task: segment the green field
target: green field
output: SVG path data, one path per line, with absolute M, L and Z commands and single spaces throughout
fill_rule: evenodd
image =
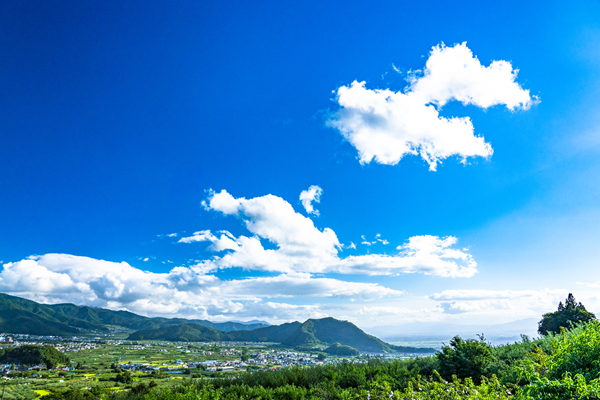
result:
M 77 345 L 66 343 L 56 343 L 55 347 L 68 346 L 77 350 L 64 352 L 71 360 L 72 369 L 10 372 L 11 379 L 7 381 L 5 399 L 32 399 L 54 394 L 65 393 L 72 389 L 82 389 L 105 393 L 128 390 L 141 383 L 166 388 L 181 384 L 182 380 L 202 377 L 211 379 L 247 373 L 248 367 L 236 368 L 232 371 L 210 370 L 202 366 L 194 368 L 184 368 L 182 364 L 212 360 L 217 362 L 239 360 L 244 356 L 260 354 L 270 356 L 285 349 L 279 345 L 271 344 L 240 345 L 228 344 L 200 344 L 157 342 L 124 342 L 108 341 L 104 343 L 96 343 L 97 348 L 84 348 L 88 342 L 82 342 Z M 149 364 L 149 368 L 161 368 L 161 370 L 128 371 L 119 368 L 119 364 L 129 363 Z M 273 363 L 252 367 L 253 372 L 279 367 Z

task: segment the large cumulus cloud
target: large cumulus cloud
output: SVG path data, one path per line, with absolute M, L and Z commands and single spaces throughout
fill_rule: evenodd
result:
M 361 163 L 377 162 L 382 164 L 395 165 L 407 154 L 420 155 L 429 165 L 430 170 L 436 170 L 439 161 L 457 155 L 465 162 L 468 157 L 490 157 L 493 152 L 491 145 L 480 136 L 475 135 L 473 125 L 469 117 L 444 117 L 440 115 L 441 107 L 453 100 L 485 109 L 498 105 L 505 105 L 509 110 L 526 109 L 539 100 L 533 97 L 516 82 L 517 70 L 513 69 L 510 62 L 501 60 L 492 62 L 489 66 L 483 66 L 464 42 L 451 47 L 440 45 L 433 47 L 423 71 L 416 71 L 410 75 L 410 83 L 404 92 L 385 89 L 368 89 L 365 82 L 354 81 L 350 86 L 342 86 L 337 90 L 336 99 L 340 107 L 328 121 L 328 125 L 337 129 L 358 150 Z

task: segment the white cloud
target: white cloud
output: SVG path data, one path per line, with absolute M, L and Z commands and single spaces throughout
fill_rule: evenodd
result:
M 377 243 L 377 241 L 375 241 L 371 242 L 366 239 L 365 235 L 361 235 L 362 242 L 360 243 L 364 245 L 370 246 Z
M 370 307 L 364 307 L 357 311 L 357 314 L 365 316 L 374 322 L 385 323 L 389 324 L 391 319 L 397 323 L 398 321 L 407 322 L 411 322 L 415 321 L 424 322 L 439 321 L 443 316 L 443 312 L 441 308 L 438 307 L 426 309 L 428 308 L 412 309 L 403 307 L 387 306 L 372 306 Z
M 168 234 L 158 234 L 157 237 L 162 238 L 169 237 L 173 238 L 171 237 L 177 237 L 178 235 L 178 233 L 172 233 Z
M 443 117 L 439 115 L 440 108 L 453 99 L 466 105 L 471 104 L 484 109 L 497 105 L 504 105 L 511 110 L 528 108 L 539 100 L 534 98 L 515 81 L 518 71 L 513 69 L 509 61 L 493 61 L 488 67 L 483 66 L 464 42 L 451 47 L 440 45 L 433 47 L 423 72 L 419 71 L 410 75 L 410 84 L 404 92 L 395 92 L 388 89 L 367 89 L 365 82 L 354 81 L 350 86 L 342 86 L 337 91 L 337 99 L 340 109 L 331 116 L 327 124 L 339 130 L 350 143 L 358 150 L 360 163 L 368 163 L 374 160 L 380 164 L 395 165 L 407 154 L 419 155 L 429 164 L 430 170 L 435 171 L 438 162 L 452 156 L 460 156 L 465 163 L 468 157 L 490 157 L 493 152 L 491 145 L 482 137 L 474 135 L 474 128 L 469 117 Z
M 312 203 L 313 202 L 320 203 L 320 197 L 322 193 L 322 188 L 315 185 L 311 185 L 308 190 L 302 191 L 299 198 L 303 206 L 308 214 L 313 214 L 319 216 L 319 211 L 314 209 Z
M 595 288 L 600 288 L 600 282 L 576 282 L 577 285 L 588 286 L 586 287 Z
M 516 318 L 521 317 L 539 316 L 556 308 L 559 301 L 564 300 L 567 292 L 563 289 L 546 289 L 542 290 L 524 290 L 520 291 L 506 290 L 447 290 L 430 296 L 431 299 L 437 301 L 446 314 L 454 314 L 470 313 L 475 314 L 488 314 L 493 313 L 498 315 L 507 314 Z
M 400 296 L 402 292 L 386 288 L 377 284 L 349 282 L 343 282 L 335 279 L 325 278 L 313 278 L 310 274 L 302 273 L 300 274 L 283 274 L 273 277 L 250 278 L 250 279 L 230 281 L 227 286 L 223 289 L 225 293 L 229 293 L 241 295 L 247 294 L 252 295 L 255 293 L 270 293 L 272 297 L 341 297 L 348 298 L 352 300 L 369 300 L 386 296 Z
M 369 246 L 376 244 L 379 242 L 385 245 L 389 244 L 389 241 L 385 239 L 381 239 L 381 234 L 376 234 L 375 238 L 376 239 L 371 242 L 366 239 L 365 235 L 361 235 L 362 242 L 361 243 L 361 244 Z
M 214 236 L 210 231 L 207 230 L 195 232 L 192 236 L 188 237 L 183 237 L 177 242 L 181 243 L 185 243 L 200 242 L 210 240 L 215 237 Z
M 286 319 L 285 315 L 295 310 L 299 313 L 306 310 L 311 315 L 319 315 L 318 307 L 274 305 L 263 300 L 281 298 L 342 298 L 352 300 L 370 300 L 390 296 L 400 296 L 401 292 L 370 283 L 345 282 L 328 278 L 314 278 L 309 274 L 283 274 L 273 277 L 262 277 L 223 281 L 197 267 L 176 267 L 165 273 L 153 273 L 138 269 L 124 262 L 118 263 L 64 254 L 47 254 L 16 262 L 4 264 L 0 277 L 0 291 L 43 302 L 56 303 L 65 302 L 117 309 L 123 309 L 146 315 L 175 316 L 218 319 L 231 315 L 254 317 L 253 312 L 274 319 Z M 283 314 L 275 311 L 284 309 Z
M 448 277 L 469 277 L 477 273 L 477 266 L 471 255 L 465 251 L 453 248 L 458 239 L 452 237 L 440 238 L 436 236 L 417 236 L 410 238 L 407 243 L 398 247 L 399 253 L 394 255 L 372 254 L 340 258 L 341 246 L 334 231 L 328 227 L 322 230 L 317 229 L 312 220 L 294 211 L 291 205 L 280 197 L 268 195 L 251 199 L 235 198 L 224 190 L 219 193 L 210 191 L 205 207 L 210 210 L 219 211 L 225 214 L 234 214 L 243 220 L 247 228 L 254 236 L 240 236 L 236 238 L 230 232 L 221 232 L 217 236 L 208 231 L 200 231 L 189 237 L 179 239 L 183 243 L 206 241 L 211 242 L 210 250 L 227 253 L 199 263 L 205 269 L 238 267 L 253 270 L 259 270 L 288 273 L 323 273 L 334 272 L 352 274 L 385 275 L 408 273 L 418 273 Z M 275 245 L 277 249 L 265 249 L 260 240 L 267 240 Z M 377 235 L 375 242 L 384 240 Z

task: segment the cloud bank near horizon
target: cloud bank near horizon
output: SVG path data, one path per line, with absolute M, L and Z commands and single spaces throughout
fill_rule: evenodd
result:
M 491 157 L 493 150 L 483 137 L 475 135 L 470 117 L 440 117 L 440 109 L 450 101 L 455 101 L 485 109 L 498 105 L 504 105 L 510 110 L 526 110 L 540 101 L 516 82 L 518 71 L 507 61 L 494 61 L 486 68 L 464 43 L 447 48 L 443 43 L 432 48 L 424 69 L 409 73 L 409 84 L 404 92 L 387 89 L 368 89 L 365 82 L 354 81 L 350 86 L 341 86 L 336 93 L 336 100 L 340 108 L 330 116 L 326 124 L 336 129 L 358 150 L 360 163 L 364 164 L 374 161 L 381 164 L 395 165 L 407 154 L 420 155 L 432 171 L 437 170 L 437 164 L 448 157 L 459 156 L 464 164 L 469 157 Z
M 345 282 L 329 278 L 317 278 L 305 273 L 280 274 L 274 277 L 258 277 L 234 280 L 222 280 L 214 275 L 205 273 L 200 267 L 175 267 L 167 273 L 153 273 L 136 268 L 125 262 L 113 262 L 65 254 L 46 254 L 11 263 L 6 263 L 0 275 L 0 291 L 47 303 L 57 303 L 68 302 L 76 304 L 127 310 L 145 315 L 173 317 L 177 316 L 198 318 L 223 319 L 233 316 L 237 318 L 265 318 L 271 320 L 285 320 L 324 316 L 317 305 L 295 305 L 284 303 L 285 299 L 296 297 L 320 299 L 333 298 L 362 301 L 371 300 L 387 296 L 398 296 L 403 293 L 373 283 Z

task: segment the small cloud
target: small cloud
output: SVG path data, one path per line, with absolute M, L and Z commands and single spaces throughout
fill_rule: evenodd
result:
M 360 243 L 364 245 L 370 246 L 377 243 L 377 241 L 370 242 L 366 240 L 365 235 L 361 235 L 362 242 Z
M 365 235 L 362 235 L 361 238 L 363 240 L 361 243 L 361 244 L 369 246 L 376 244 L 379 242 L 385 245 L 390 244 L 388 243 L 390 242 L 385 239 L 381 239 L 381 234 L 376 234 L 375 239 L 375 240 L 371 242 L 366 239 Z
M 149 261 L 149 258 L 147 257 L 142 260 L 142 261 L 146 262 Z
M 319 211 L 314 209 L 312 203 L 313 202 L 320 203 L 320 197 L 322 193 L 322 188 L 315 185 L 311 185 L 308 190 L 302 191 L 299 198 L 303 206 L 308 214 L 313 214 L 319 216 Z
M 172 233 L 168 234 L 159 234 L 156 236 L 160 238 L 171 237 L 176 237 L 179 235 L 176 233 Z

